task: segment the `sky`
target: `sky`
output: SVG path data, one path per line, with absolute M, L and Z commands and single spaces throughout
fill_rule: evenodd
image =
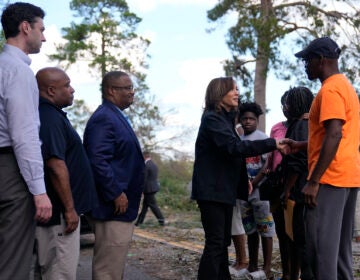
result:
M 157 137 L 161 140 L 186 130 L 188 134 L 181 143 L 176 142 L 184 151 L 192 154 L 204 103 L 205 90 L 211 79 L 225 75 L 224 74 L 222 61 L 231 58 L 231 54 L 226 45 L 226 34 L 230 23 L 225 22 L 217 27 L 214 32 L 208 33 L 206 30 L 215 25 L 207 20 L 206 12 L 217 4 L 217 0 L 127 0 L 128 5 L 131 11 L 143 19 L 136 32 L 152 41 L 147 53 L 152 57 L 148 60 L 149 68 L 147 72 L 147 84 L 155 98 L 155 102 L 159 107 L 166 121 L 165 127 L 157 133 Z M 56 63 L 48 61 L 46 54 L 54 53 L 54 43 L 61 41 L 61 28 L 70 26 L 70 22 L 74 20 L 73 13 L 69 8 L 69 0 L 30 0 L 29 2 L 43 8 L 46 13 L 44 21 L 46 29 L 44 34 L 47 40 L 43 45 L 40 54 L 31 55 L 33 72 L 47 66 L 55 66 Z M 77 65 L 67 71 L 75 91 L 75 98 L 84 99 L 87 105 L 94 111 L 101 102 L 99 87 L 100 81 L 87 73 L 86 68 L 82 65 Z M 280 97 L 291 85 L 287 82 L 278 81 L 273 76 L 268 81 L 267 105 L 270 110 L 266 115 L 267 125 L 266 132 L 269 133 L 271 126 L 284 119 L 280 106 Z M 230 15 L 227 22 L 231 21 Z

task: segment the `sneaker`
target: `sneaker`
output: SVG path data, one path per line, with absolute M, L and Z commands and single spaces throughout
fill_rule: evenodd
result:
M 249 274 L 249 271 L 245 268 L 238 270 L 231 266 L 229 266 L 229 271 L 232 276 L 237 277 L 242 277 Z
M 250 278 L 250 279 L 255 280 L 267 280 L 267 278 L 265 272 L 263 270 L 260 270 L 252 272 L 249 274 Z

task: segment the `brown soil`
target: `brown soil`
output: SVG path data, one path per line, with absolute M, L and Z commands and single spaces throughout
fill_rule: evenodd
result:
M 197 216 L 186 217 L 179 214 L 175 216 L 171 215 L 165 227 L 157 226 L 156 220 L 151 217 L 148 218 L 145 223 L 135 230 L 134 240 L 128 258 L 128 263 L 144 271 L 155 279 L 174 280 L 191 280 L 196 279 L 197 271 L 204 241 L 204 234 Z M 277 280 L 281 275 L 280 260 L 280 256 L 277 241 L 275 237 L 274 242 L 272 269 Z M 354 243 L 354 267 L 355 279 L 360 280 L 360 243 Z M 232 245 L 229 249 L 230 262 L 234 260 L 234 250 Z M 260 247 L 259 264 L 261 265 L 262 256 Z

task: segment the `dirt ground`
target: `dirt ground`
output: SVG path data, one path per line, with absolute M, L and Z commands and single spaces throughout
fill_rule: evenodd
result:
M 147 218 L 144 224 L 136 228 L 133 242 L 128 257 L 128 263 L 138 268 L 142 271 L 146 271 L 148 275 L 155 279 L 172 280 L 191 280 L 196 279 L 198 265 L 204 240 L 203 231 L 200 223 L 197 217 L 183 217 L 179 215 L 168 217 L 168 221 L 166 227 L 161 227 L 157 225 L 156 220 L 151 217 Z M 281 277 L 280 258 L 277 240 L 275 238 L 274 245 L 272 267 L 276 279 Z M 360 243 L 354 243 L 354 272 L 357 280 L 360 280 Z M 230 260 L 234 260 L 234 250 L 232 245 L 229 249 Z M 262 257 L 260 248 L 259 265 L 261 265 Z

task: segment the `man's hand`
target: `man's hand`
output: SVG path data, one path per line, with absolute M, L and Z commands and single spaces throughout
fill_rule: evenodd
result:
M 302 151 L 307 149 L 307 141 L 297 141 L 287 138 L 283 138 L 285 139 L 277 140 L 277 147 L 281 153 L 285 155 L 297 153 L 297 152 Z
M 122 214 L 126 212 L 128 207 L 128 200 L 126 195 L 123 191 L 120 196 L 117 197 L 114 201 L 115 210 L 114 213 L 116 215 Z
M 36 221 L 38 221 L 41 223 L 45 223 L 51 218 L 52 214 L 52 205 L 46 193 L 42 194 L 36 195 L 33 196 L 36 210 L 35 217 L 34 217 Z
M 290 141 L 294 141 L 293 140 L 285 138 L 283 139 L 276 139 L 276 149 L 278 149 L 282 154 L 287 155 L 291 153 L 291 149 L 289 145 Z
M 73 207 L 72 209 L 66 210 L 64 214 L 64 217 L 66 222 L 66 226 L 65 233 L 70 233 L 76 230 L 79 224 L 79 217 L 75 209 Z
M 319 183 L 314 181 L 308 181 L 305 185 L 302 191 L 304 193 L 305 197 L 305 205 L 306 203 L 309 208 L 315 208 L 317 205 L 316 198 L 318 193 L 319 187 Z

